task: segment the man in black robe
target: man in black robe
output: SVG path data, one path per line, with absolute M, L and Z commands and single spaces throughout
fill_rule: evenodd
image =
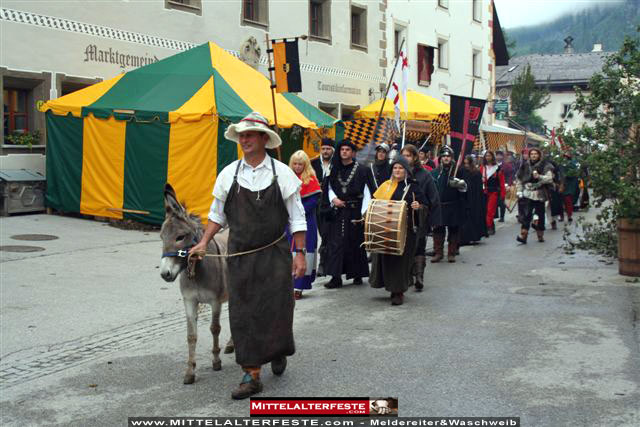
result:
M 488 237 L 486 222 L 486 197 L 483 190 L 483 180 L 482 175 L 476 166 L 474 159 L 470 154 L 464 157 L 463 166 L 466 172 L 464 178 L 467 185 L 467 215 L 465 223 L 460 229 L 460 233 L 459 246 L 476 244 L 480 241 L 482 237 Z
M 433 224 L 434 229 L 433 234 L 435 255 L 430 262 L 434 263 L 442 261 L 445 235 L 448 230 L 448 250 L 447 261 L 455 262 L 459 236 L 459 228 L 466 222 L 467 195 L 466 197 L 467 185 L 464 179 L 464 168 L 460 168 L 454 177 L 456 165 L 453 159 L 453 150 L 448 146 L 444 146 L 440 153 L 439 167 L 433 170 L 432 174 L 439 192 L 441 212 L 441 222 Z
M 353 283 L 357 285 L 362 284 L 362 278 L 370 276 L 366 253 L 362 245 L 364 238 L 364 224 L 361 222 L 355 223 L 351 221 L 361 219 L 368 206 L 371 196 L 367 183 L 368 179 L 367 168 L 360 165 L 352 159 L 356 148 L 348 139 L 338 143 L 336 147 L 336 154 L 333 158 L 331 173 L 325 182 L 326 188 L 325 202 L 332 206 L 327 225 L 327 245 L 325 267 L 325 274 L 332 276 L 332 280 L 324 286 L 328 288 L 338 288 L 342 286 L 341 274 L 346 274 L 347 279 L 354 279 Z
M 334 153 L 334 141 L 329 138 L 323 138 L 321 144 L 320 152 L 320 156 L 317 157 L 311 160 L 311 165 L 315 173 L 319 183 L 322 185 L 324 178 L 328 176 L 331 169 L 331 160 Z
M 330 138 L 323 138 L 321 143 L 320 154 L 321 155 L 311 161 L 311 165 L 321 186 L 323 193 L 326 192 L 327 185 L 323 185 L 331 170 L 332 158 L 335 151 L 334 146 L 334 140 Z M 329 203 L 325 203 L 329 197 L 321 197 L 317 207 L 316 216 L 318 227 L 318 232 L 320 236 L 320 247 L 318 248 L 319 262 L 317 272 L 317 276 L 325 276 L 324 266 L 326 258 L 326 241 L 328 236 L 327 223 L 326 219 L 328 211 L 331 209 Z

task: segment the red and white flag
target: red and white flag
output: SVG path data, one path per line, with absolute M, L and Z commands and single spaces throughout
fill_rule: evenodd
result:
M 408 61 L 405 47 L 399 52 L 399 59 L 397 63 L 396 73 L 393 73 L 394 77 L 394 82 L 392 80 L 389 94 L 389 98 L 393 101 L 396 126 L 400 129 L 400 95 L 402 94 L 405 117 L 407 117 L 408 111 L 408 102 L 407 98 L 408 84 Z M 400 88 L 397 82 L 398 78 L 396 76 L 401 73 L 400 84 Z
M 390 88 L 389 95 L 390 99 L 393 101 L 394 107 L 394 118 L 396 123 L 397 129 L 400 129 L 400 110 L 399 101 L 400 95 L 397 82 L 393 81 Z
M 564 143 L 561 136 L 561 135 L 555 133 L 555 128 L 553 128 L 551 132 L 551 144 L 556 146 L 558 149 L 565 150 Z
M 400 58 L 399 65 L 401 68 L 402 75 L 401 86 L 403 102 L 405 114 L 405 118 L 408 118 L 408 100 L 407 96 L 408 90 L 409 69 L 408 60 L 406 49 L 404 45 L 400 53 Z

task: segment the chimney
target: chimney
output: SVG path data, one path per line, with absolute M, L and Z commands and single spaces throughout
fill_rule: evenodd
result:
M 564 51 L 565 54 L 573 54 L 574 52 L 573 46 L 572 45 L 573 37 L 569 35 L 564 40 L 565 44 Z
M 595 43 L 593 46 L 592 52 L 602 52 L 603 50 L 603 44 L 601 43 Z

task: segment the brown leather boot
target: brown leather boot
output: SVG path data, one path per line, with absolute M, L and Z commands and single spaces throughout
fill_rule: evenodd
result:
M 434 244 L 434 248 L 435 254 L 432 258 L 430 262 L 435 263 L 439 262 L 443 259 L 444 243 L 444 234 L 435 234 L 435 232 L 433 236 Z
M 419 255 L 414 257 L 414 263 L 415 285 L 415 291 L 421 291 L 424 287 L 423 278 L 424 280 L 424 273 L 426 265 L 426 259 L 424 255 Z
M 517 241 L 523 244 L 527 244 L 528 230 L 524 229 L 521 229 L 520 235 L 516 238 Z
M 536 230 L 537 236 L 539 242 L 544 242 L 544 230 Z
M 447 261 L 451 263 L 452 263 L 456 262 L 455 258 L 457 250 L 457 239 L 454 238 L 448 242 L 448 248 Z
M 259 378 L 259 375 L 252 375 L 248 372 L 245 372 L 242 382 L 232 393 L 232 399 L 239 400 L 247 398 L 262 391 L 263 390 L 263 386 Z

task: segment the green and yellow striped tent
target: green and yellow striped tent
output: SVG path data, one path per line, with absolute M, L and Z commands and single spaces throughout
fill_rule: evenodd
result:
M 47 205 L 61 211 L 116 218 L 129 218 L 151 223 L 161 223 L 164 217 L 163 200 L 164 183 L 169 182 L 189 208 L 205 219 L 212 199 L 211 192 L 218 172 L 242 155 L 238 145 L 224 138 L 224 133 L 229 124 L 238 121 L 252 111 L 258 111 L 274 123 L 270 83 L 266 77 L 210 41 L 184 52 L 45 103 L 40 110 L 46 113 L 47 137 Z M 310 129 L 334 127 L 335 119 L 293 94 L 276 94 L 278 126 L 282 128 L 300 127 Z M 286 138 L 282 151 L 287 152 L 301 148 L 313 155 L 313 146 L 289 146 Z

